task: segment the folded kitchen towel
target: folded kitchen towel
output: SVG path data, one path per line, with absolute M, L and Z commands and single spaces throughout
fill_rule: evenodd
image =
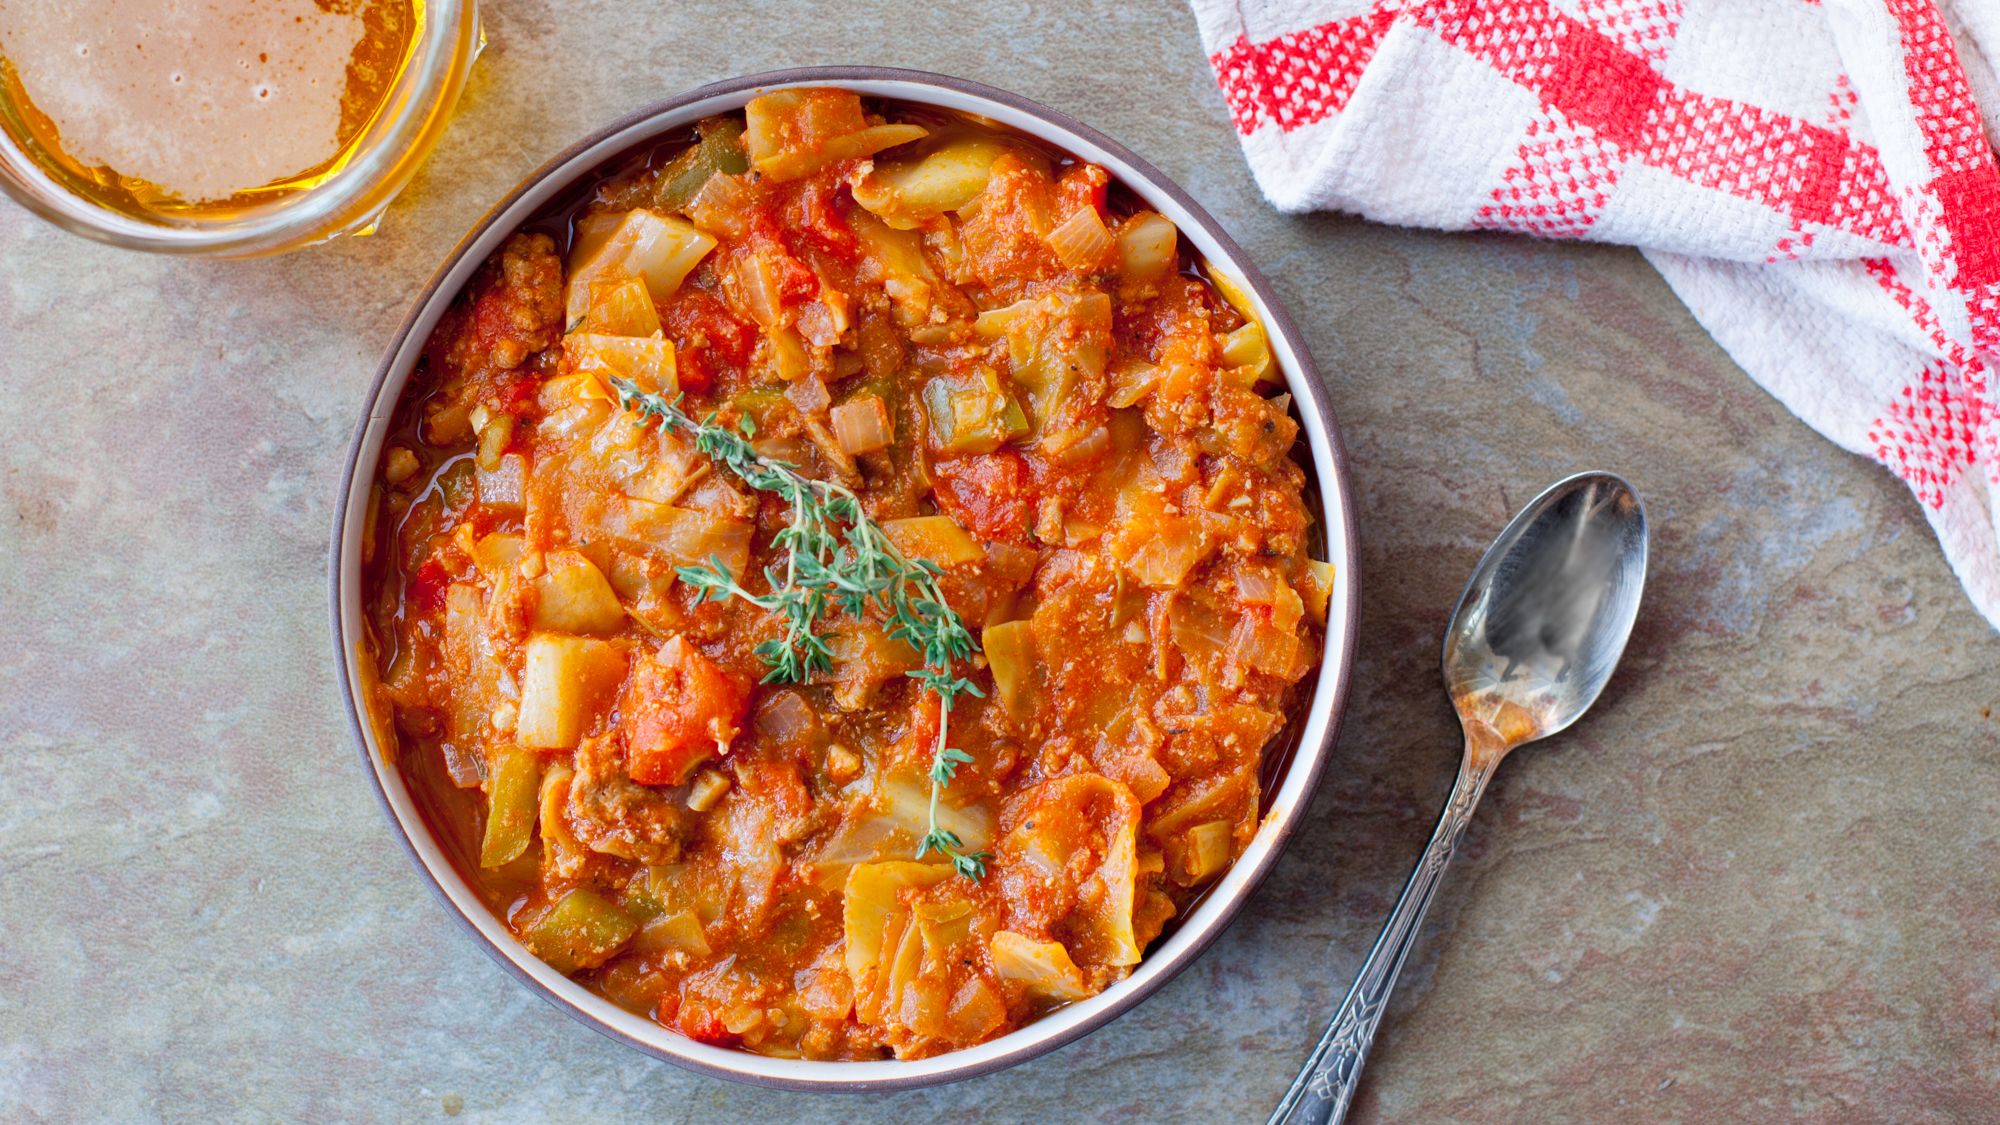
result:
M 1883 464 L 1910 484 L 1977 609 L 2000 628 L 2000 428 L 1993 374 L 2000 365 L 2000 174 L 1988 129 L 1999 116 L 2000 0 L 1192 0 L 1207 51 L 1260 188 L 1284 211 L 1338 208 L 1389 223 L 1626 243 L 1641 247 L 1696 317 L 1752 378 L 1827 438 Z

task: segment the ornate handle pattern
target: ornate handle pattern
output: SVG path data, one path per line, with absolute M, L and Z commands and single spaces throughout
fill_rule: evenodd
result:
M 1469 746 L 1451 795 L 1425 851 L 1343 1003 L 1269 1121 L 1269 1125 L 1337 1125 L 1349 1112 L 1362 1068 L 1402 966 L 1415 943 L 1428 908 L 1502 754 L 1476 752 Z

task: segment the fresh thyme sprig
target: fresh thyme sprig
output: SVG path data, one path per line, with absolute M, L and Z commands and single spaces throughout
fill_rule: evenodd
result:
M 716 557 L 704 565 L 679 567 L 676 574 L 696 590 L 699 601 L 735 597 L 770 613 L 783 624 L 783 634 L 760 643 L 754 651 L 769 666 L 766 683 L 803 683 L 812 675 L 832 670 L 831 648 L 818 630 L 823 616 L 832 608 L 859 620 L 872 606 L 887 616 L 887 633 L 919 650 L 925 666 L 907 673 L 939 700 L 938 732 L 928 773 L 931 784 L 927 828 L 915 855 L 919 859 L 934 850 L 948 858 L 959 874 L 975 880 L 984 877 L 987 852 L 966 853 L 962 839 L 937 823 L 940 794 L 971 755 L 948 744 L 948 715 L 959 695 L 984 696 L 976 684 L 955 672 L 955 664 L 970 657 L 973 642 L 960 617 L 944 602 L 936 563 L 907 559 L 862 508 L 858 496 L 840 484 L 804 477 L 790 463 L 760 456 L 751 445 L 756 426 L 746 415 L 735 430 L 719 424 L 713 412 L 700 422 L 680 409 L 681 398 L 648 392 L 626 378 L 610 379 L 622 408 L 659 422 L 668 432 L 689 434 L 700 452 L 756 490 L 777 494 L 790 506 L 790 522 L 772 538 L 783 555 L 783 570 L 772 564 L 764 572 L 769 593 L 757 594 L 744 587 Z

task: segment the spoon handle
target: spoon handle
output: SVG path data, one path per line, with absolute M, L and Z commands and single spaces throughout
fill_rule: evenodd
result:
M 1425 851 L 1343 1003 L 1269 1121 L 1269 1125 L 1333 1125 L 1343 1120 L 1351 1105 L 1362 1068 L 1404 961 L 1416 942 L 1424 918 L 1500 756 L 1468 753 L 1463 761 L 1451 795 Z

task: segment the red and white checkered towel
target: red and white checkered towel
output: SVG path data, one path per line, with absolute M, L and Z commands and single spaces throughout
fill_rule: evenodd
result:
M 1993 376 L 2000 367 L 2000 174 L 1987 128 L 2000 117 L 2000 89 L 1988 58 L 2000 59 L 2000 0 L 1241 0 L 1192 0 L 1205 45 L 1260 187 L 1284 211 L 1340 208 L 1384 222 L 1452 229 L 1493 229 L 1639 245 L 1704 326 L 1752 377 L 1802 419 L 1847 449 L 1875 458 L 1910 484 L 1977 608 L 2000 628 L 2000 422 Z

